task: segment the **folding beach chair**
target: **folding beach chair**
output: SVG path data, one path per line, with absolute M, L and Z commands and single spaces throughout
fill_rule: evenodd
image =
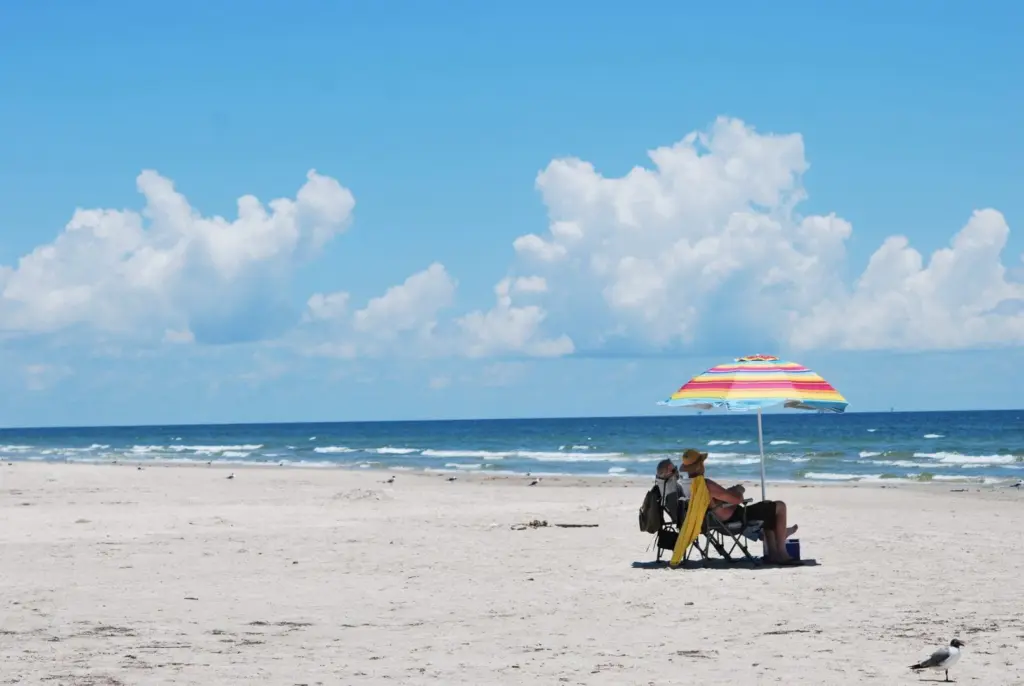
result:
M 744 539 L 756 541 L 763 539 L 763 522 L 755 520 L 746 521 L 744 509 L 744 520 L 725 523 L 716 513 L 714 508 L 708 508 L 700 533 L 684 554 L 683 561 L 688 561 L 692 552 L 696 551 L 702 562 L 710 559 L 710 553 L 713 549 L 721 558 L 728 562 L 737 562 L 742 559 L 756 564 L 761 561 L 750 553 L 748 546 Z M 679 535 L 681 525 L 685 518 L 689 502 L 683 499 L 679 499 L 674 509 L 671 503 L 666 503 L 665 480 L 655 479 L 662 496 L 663 523 L 655 538 L 656 560 L 660 562 L 664 553 L 671 557 Z M 749 504 L 753 499 L 744 499 L 743 504 Z

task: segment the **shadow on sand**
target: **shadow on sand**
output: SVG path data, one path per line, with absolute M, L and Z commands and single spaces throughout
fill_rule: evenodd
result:
M 754 563 L 744 560 L 730 562 L 726 560 L 714 558 L 707 560 L 702 560 L 685 561 L 678 567 L 674 569 L 668 565 L 667 560 L 658 561 L 632 562 L 632 568 L 648 570 L 663 569 L 675 571 L 680 569 L 691 570 L 709 569 L 714 570 L 738 569 L 750 571 L 810 567 L 820 566 L 816 559 L 808 559 L 802 560 L 800 565 L 777 565 L 758 562 Z

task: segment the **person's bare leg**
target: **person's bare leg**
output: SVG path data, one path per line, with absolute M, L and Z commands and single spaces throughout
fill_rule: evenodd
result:
M 774 532 L 769 530 L 763 530 L 765 549 L 764 557 L 766 561 L 775 561 L 777 558 L 777 552 L 778 548 Z
M 776 519 L 774 531 L 774 537 L 779 544 L 775 546 L 775 551 L 774 560 L 778 562 L 786 562 L 793 559 L 786 550 L 785 546 L 785 542 L 787 538 L 787 508 L 785 503 L 781 501 L 776 501 Z

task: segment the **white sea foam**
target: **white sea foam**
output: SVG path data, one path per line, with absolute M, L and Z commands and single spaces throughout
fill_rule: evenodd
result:
M 795 445 L 799 442 L 787 440 L 772 440 L 769 445 Z
M 386 446 L 372 450 L 378 454 L 384 454 L 405 455 L 419 452 L 414 448 L 395 448 Z
M 192 457 L 176 456 L 178 457 L 167 456 L 163 456 L 153 460 L 146 460 L 147 464 L 150 462 L 157 464 L 206 464 L 209 460 Z M 250 466 L 254 464 L 262 464 L 258 462 L 236 459 L 219 459 L 215 462 L 219 465 L 227 465 Z
M 874 457 L 882 455 L 882 452 L 868 451 L 861 451 L 858 455 L 862 458 L 867 458 Z
M 340 446 L 325 446 L 313 448 L 315 453 L 324 454 L 340 454 L 356 452 L 356 450 L 348 447 Z
M 839 473 L 828 473 L 808 472 L 804 474 L 804 478 L 809 480 L 832 481 L 849 481 L 872 480 L 877 480 L 881 479 L 881 474 L 873 475 L 866 475 Z
M 751 465 L 760 463 L 760 457 L 746 457 L 748 458 L 739 459 L 731 461 L 727 463 L 732 466 Z
M 933 439 L 944 438 L 944 435 L 940 434 L 930 433 L 924 435 L 923 438 L 928 439 Z
M 971 464 L 988 465 L 1011 464 L 1017 462 L 1017 458 L 1012 455 L 964 455 L 959 453 L 942 451 L 934 453 L 914 453 L 914 457 L 931 459 L 946 464 Z
M 510 457 L 514 457 L 545 462 L 593 462 L 616 461 L 625 457 L 623 453 L 578 453 L 554 451 L 528 451 L 524 450 L 506 451 L 466 450 L 438 450 L 428 449 L 421 452 L 423 457 L 450 458 L 502 459 Z
M 571 474 L 566 472 L 549 472 L 535 471 L 530 473 L 533 477 L 567 477 L 580 478 L 589 475 Z M 454 474 L 464 472 L 464 470 L 444 467 L 427 467 L 421 471 L 425 473 L 436 474 Z M 487 475 L 517 476 L 524 476 L 524 473 L 508 470 L 488 470 Z M 398 468 L 388 468 L 392 470 Z M 597 475 L 590 475 L 588 476 L 592 477 Z
M 445 464 L 446 468 L 461 470 L 477 470 L 481 469 L 483 465 L 479 463 L 468 464 L 449 463 Z
M 448 458 L 469 458 L 492 459 L 501 459 L 509 456 L 513 454 L 512 452 L 501 452 L 481 450 L 443 450 L 425 449 L 420 454 L 425 457 Z
M 714 439 L 708 441 L 707 446 L 712 446 L 744 445 L 752 442 L 748 439 L 740 440 L 726 440 Z
M 295 466 L 307 468 L 336 468 L 340 465 L 329 461 L 321 460 L 292 460 L 290 461 L 285 461 L 286 466 Z M 359 465 L 364 468 L 375 466 L 379 463 L 366 462 Z
M 937 465 L 905 460 L 871 460 L 870 463 L 872 464 L 888 466 L 894 466 L 904 468 L 918 468 L 922 469 L 927 468 L 933 468 Z
M 624 473 L 628 470 L 622 467 L 612 467 L 608 469 L 608 473 L 611 474 L 619 474 Z
M 586 462 L 615 461 L 626 456 L 623 453 L 615 452 L 591 453 L 583 453 L 535 451 L 526 451 L 520 450 L 513 453 L 514 457 L 544 461 Z
M 760 457 L 739 453 L 709 453 L 708 461 L 717 465 L 729 465 L 727 466 L 756 464 L 760 462 Z
M 866 430 L 869 432 L 873 432 L 872 433 L 877 431 L 878 430 L 874 428 L 870 428 Z
M 215 461 L 217 465 L 256 466 L 268 466 L 280 464 L 291 467 L 311 467 L 326 468 L 330 467 L 337 468 L 339 464 L 325 461 L 289 460 L 251 460 L 219 457 Z M 210 460 L 194 456 L 174 455 L 165 454 L 155 459 L 145 459 L 146 464 L 177 464 L 206 465 Z M 78 463 L 101 464 L 110 464 L 114 458 L 108 457 L 80 457 L 69 460 Z M 133 461 L 129 459 L 129 464 Z
M 65 447 L 47 448 L 38 451 L 42 455 L 51 455 L 70 456 L 74 455 L 94 452 L 100 450 L 105 450 L 111 447 L 107 445 L 94 444 L 88 447 L 80 448 Z
M 884 483 L 919 483 L 932 481 L 948 483 L 971 483 L 988 485 L 1004 483 L 1011 480 L 1002 478 L 990 477 L 971 477 L 960 475 L 931 475 L 926 479 L 922 479 L 920 474 L 914 473 L 907 473 L 906 478 L 890 479 L 886 479 Z
M 235 451 L 240 451 L 251 452 L 262 448 L 263 444 L 243 444 L 239 445 L 181 445 L 162 447 L 154 447 L 158 450 L 169 450 L 175 452 L 184 452 L 189 451 L 201 454 L 217 454 Z

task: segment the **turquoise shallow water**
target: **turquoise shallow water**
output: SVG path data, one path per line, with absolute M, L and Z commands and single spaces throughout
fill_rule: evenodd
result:
M 714 475 L 729 479 L 759 478 L 756 417 L 749 414 L 676 414 L 653 417 L 234 425 L 0 430 L 0 459 L 87 462 L 140 461 L 282 464 L 324 468 L 482 471 L 513 473 L 646 476 L 652 474 L 657 461 L 692 446 L 709 452 Z M 838 415 L 792 412 L 764 416 L 764 435 L 769 480 L 836 481 L 899 479 L 998 482 L 1024 479 L 1024 410 L 928 413 L 853 413 Z

